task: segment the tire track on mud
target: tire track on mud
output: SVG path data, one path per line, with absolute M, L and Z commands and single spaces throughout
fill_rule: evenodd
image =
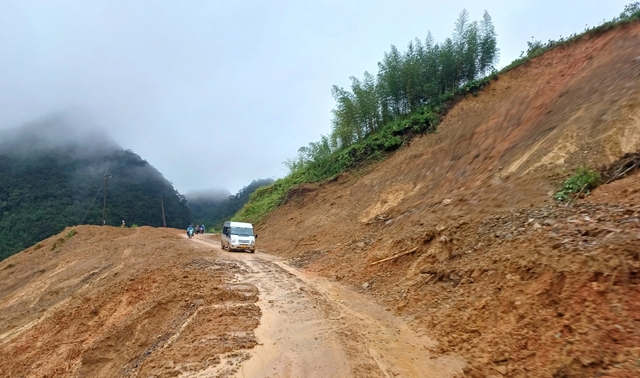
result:
M 451 377 L 462 373 L 467 364 L 458 356 L 452 355 L 436 356 L 430 350 L 438 344 L 424 335 L 418 335 L 410 329 L 406 321 L 386 311 L 367 297 L 319 277 L 312 277 L 286 264 L 277 257 L 262 253 L 232 253 L 221 251 L 220 262 L 241 264 L 244 268 L 236 269 L 235 280 L 239 283 L 250 283 L 259 289 L 259 299 L 257 303 L 262 313 L 260 324 L 255 332 L 259 345 L 248 351 L 250 358 L 241 364 L 234 376 L 239 377 L 342 377 L 346 376 L 363 377 Z M 192 240 L 219 249 L 216 242 L 199 238 Z

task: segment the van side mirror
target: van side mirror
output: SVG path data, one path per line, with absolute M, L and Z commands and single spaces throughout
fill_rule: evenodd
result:
M 258 234 L 255 234 L 254 237 L 256 240 L 258 238 Z

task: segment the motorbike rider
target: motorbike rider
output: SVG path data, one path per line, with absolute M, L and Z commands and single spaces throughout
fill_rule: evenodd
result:
M 194 233 L 194 229 L 192 225 L 189 225 L 187 229 L 188 236 L 190 234 L 192 234 Z

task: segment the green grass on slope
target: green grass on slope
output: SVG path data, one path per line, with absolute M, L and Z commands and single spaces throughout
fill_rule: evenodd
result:
M 382 160 L 416 135 L 436 132 L 439 121 L 453 105 L 470 93 L 475 94 L 492 80 L 497 79 L 497 75 L 492 75 L 483 79 L 466 84 L 456 94 L 450 93 L 443 95 L 438 101 L 438 105 L 433 104 L 421 108 L 404 118 L 387 124 L 380 130 L 361 141 L 341 150 L 337 151 L 328 157 L 291 173 L 268 186 L 259 188 L 251 195 L 249 200 L 232 219 L 256 223 L 262 221 L 270 212 L 286 202 L 287 195 L 290 189 L 301 184 L 317 182 L 332 178 L 341 173 L 346 172 L 373 162 Z
M 235 215 L 233 219 L 257 223 L 264 220 L 267 215 L 285 202 L 290 189 L 301 184 L 321 181 L 366 164 L 384 159 L 388 154 L 398 149 L 403 143 L 420 134 L 437 132 L 437 126 L 441 119 L 452 106 L 469 94 L 475 95 L 492 80 L 497 80 L 499 74 L 503 74 L 554 48 L 575 42 L 585 35 L 595 35 L 640 20 L 640 1 L 628 5 L 619 17 L 595 27 L 586 29 L 583 33 L 571 35 L 567 38 L 561 38 L 557 41 L 550 40 L 545 44 L 541 42 L 529 43 L 527 54 L 516 60 L 500 71 L 480 80 L 468 83 L 455 93 L 448 93 L 440 97 L 437 102 L 423 107 L 403 118 L 385 125 L 382 129 L 359 142 L 344 149 L 337 151 L 325 159 L 293 172 L 270 185 L 256 190 L 241 210 Z

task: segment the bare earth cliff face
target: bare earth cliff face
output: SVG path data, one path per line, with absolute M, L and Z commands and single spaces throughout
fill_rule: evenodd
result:
M 387 160 L 356 174 L 342 175 L 332 181 L 317 185 L 307 185 L 291 192 L 287 204 L 272 214 L 259 231 L 265 251 L 291 259 L 291 263 L 369 292 L 396 313 L 413 317 L 412 327 L 425 330 L 438 339 L 440 352 L 458 352 L 468 359 L 470 375 L 545 376 L 581 376 L 601 371 L 612 376 L 636 376 L 640 357 L 640 292 L 638 288 L 640 270 L 639 175 L 601 187 L 591 196 L 568 207 L 554 203 L 551 196 L 562 180 L 582 163 L 596 168 L 613 162 L 627 153 L 640 150 L 640 26 L 634 24 L 555 49 L 500 77 L 475 97 L 471 95 L 453 108 L 440 124 L 438 134 L 420 137 Z M 372 266 L 373 262 L 416 249 L 411 253 Z
M 258 227 L 258 250 L 255 254 L 223 252 L 215 235 L 198 235 L 189 240 L 181 230 L 144 227 L 132 229 L 83 226 L 68 229 L 0 262 L 0 377 L 29 377 L 483 377 L 640 377 L 640 172 L 636 170 L 567 205 L 556 203 L 550 196 L 578 165 L 621 167 L 617 159 L 640 150 L 640 25 L 632 24 L 555 49 L 501 76 L 477 95 L 467 97 L 450 110 L 436 134 L 419 137 L 385 161 L 320 184 L 305 185 L 291 191 L 287 202 Z

